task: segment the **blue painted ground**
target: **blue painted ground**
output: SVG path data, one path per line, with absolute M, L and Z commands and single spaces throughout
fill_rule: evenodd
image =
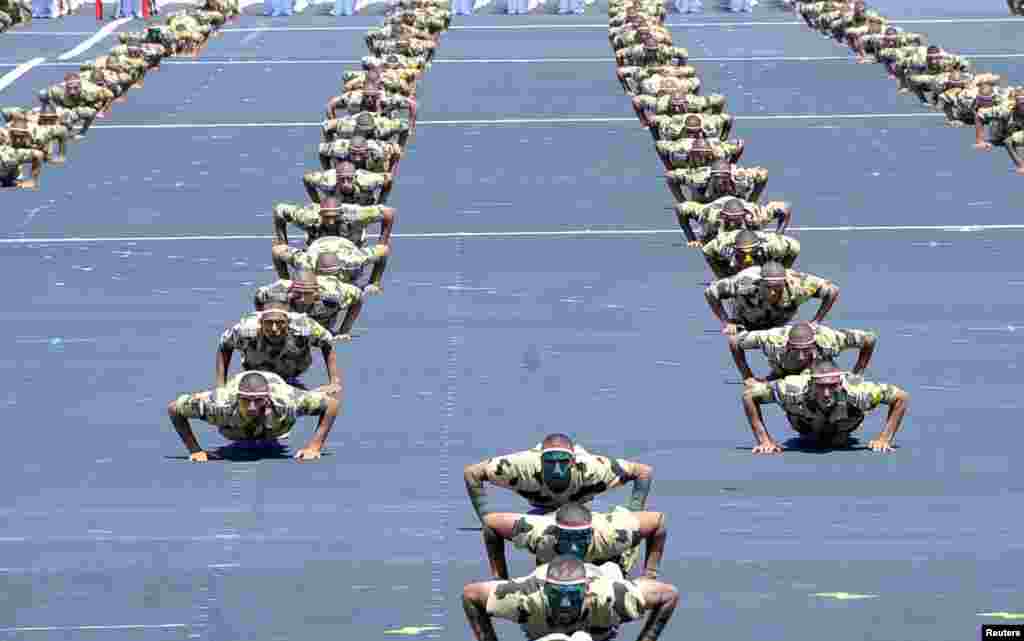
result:
M 726 94 L 748 148 L 743 162 L 770 169 L 767 197 L 793 201 L 803 269 L 836 280 L 843 293 L 829 320 L 836 326 L 877 329 L 881 337 L 870 376 L 905 387 L 913 397 L 897 453 L 883 457 L 861 451 L 754 458 L 732 362 L 700 293 L 708 272 L 674 229 L 659 162 L 614 78 L 602 5 L 579 17 L 484 15 L 457 19 L 420 89 L 421 120 L 391 199 L 400 217 L 384 295 L 367 304 L 352 344 L 342 350 L 347 400 L 323 460 L 307 465 L 281 459 L 190 466 L 163 410 L 174 395 L 211 386 L 218 335 L 249 309 L 252 287 L 270 281 L 270 210 L 276 201 L 302 201 L 301 173 L 316 166 L 317 123 L 344 70 L 364 53 L 362 32 L 332 27 L 376 24 L 375 15 L 343 21 L 317 14 L 274 20 L 245 15 L 195 59 L 169 62 L 72 150 L 67 167 L 46 169 L 39 192 L 8 192 L 1 264 L 9 276 L 0 403 L 9 454 L 0 474 L 0 564 L 6 597 L 0 607 L 0 640 L 103 639 L 301 640 L 394 638 L 386 630 L 434 625 L 418 638 L 468 638 L 458 598 L 465 583 L 487 577 L 486 561 L 476 525 L 458 473 L 466 463 L 531 446 L 548 431 L 569 431 L 593 450 L 640 460 L 656 467 L 651 508 L 669 513 L 670 536 L 662 576 L 680 587 L 685 599 L 664 638 L 957 640 L 975 637 L 984 612 L 1021 611 L 1020 480 L 1013 467 L 1020 436 L 1021 330 L 1019 230 L 841 231 L 837 226 L 1019 225 L 1021 183 L 1003 152 L 974 152 L 969 131 L 951 129 L 896 89 L 877 66 L 812 58 L 846 56 L 845 50 L 794 23 L 792 15 L 768 6 L 747 17 L 718 12 L 671 18 L 677 43 L 689 48 L 707 89 Z M 84 15 L 0 35 L 0 72 L 37 55 L 48 59 L 0 93 L 3 104 L 22 104 L 73 67 L 56 59 L 97 27 Z M 1022 23 L 907 24 L 952 50 L 983 55 L 1018 54 Z M 966 10 L 946 0 L 889 4 L 882 11 L 909 19 L 1005 19 L 1001 1 Z M 979 58 L 978 65 L 1022 82 L 1016 58 Z M 768 410 L 769 430 L 788 439 L 781 414 Z M 875 598 L 838 601 L 812 595 L 845 591 Z M 541 118 L 570 121 L 534 124 L 477 122 Z M 530 561 L 514 552 L 512 571 L 526 573 Z M 609 235 L 541 235 L 589 228 Z M 516 510 L 520 503 L 498 492 L 498 507 Z M 426 238 L 437 233 L 475 232 L 490 236 Z M 203 444 L 219 445 L 216 433 L 198 429 Z M 625 499 L 621 491 L 598 502 L 606 508 Z M 310 434 L 311 424 L 293 434 L 293 448 Z M 501 626 L 502 638 L 521 638 L 514 625 Z M 325 378 L 318 360 L 310 382 Z M 71 63 L 103 53 L 99 45 Z M 873 416 L 864 437 L 881 428 Z

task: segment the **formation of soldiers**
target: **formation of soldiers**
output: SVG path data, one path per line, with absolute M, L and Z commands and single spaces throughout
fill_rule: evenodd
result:
M 899 93 L 914 93 L 922 104 L 945 113 L 948 125 L 955 127 L 973 126 L 975 130 L 974 148 L 987 151 L 996 146 L 1005 147 L 1019 175 L 1024 175 L 1024 86 L 1001 86 L 1001 77 L 996 74 L 972 71 L 968 58 L 927 43 L 924 34 L 908 32 L 892 24 L 876 10 L 867 8 L 864 0 L 797 1 L 794 8 L 808 25 L 852 49 L 859 63 L 877 62 L 885 66 L 889 77 L 897 81 Z M 1007 0 L 1011 13 L 1024 16 L 1024 1 Z
M 7 126 L 0 128 L 0 187 L 38 189 L 43 165 L 63 165 L 66 161 L 69 140 L 82 140 L 96 119 L 108 117 L 114 103 L 126 101 L 130 89 L 143 87 L 146 75 L 158 69 L 164 58 L 185 55 L 197 56 L 217 30 L 228 20 L 237 18 L 239 10 L 236 0 L 206 0 L 205 7 L 188 9 L 169 15 L 163 24 L 148 24 L 144 32 L 128 32 L 119 34 L 120 43 L 107 54 L 81 64 L 79 72 L 67 73 L 62 81 L 38 92 L 39 106 L 33 108 L 9 107 L 1 110 Z M 23 173 L 28 168 L 28 179 Z
M 270 257 L 279 279 L 258 288 L 253 295 L 254 310 L 221 335 L 216 358 L 214 389 L 181 395 L 167 405 L 170 420 L 195 463 L 223 457 L 224 450 L 204 451 L 188 423 L 195 418 L 214 426 L 238 450 L 279 450 L 300 416 L 318 416 L 319 424 L 311 439 L 293 455 L 297 460 L 318 460 L 340 408 L 343 387 L 334 346 L 348 340 L 367 296 L 378 294 L 389 257 L 396 210 L 386 205 L 403 153 L 416 125 L 416 88 L 451 20 L 446 0 L 401 0 L 387 10 L 382 27 L 369 29 L 366 39 L 370 54 L 362 58 L 362 70 L 344 72 L 340 94 L 329 100 L 317 154 L 321 168 L 306 173 L 302 179 L 311 203 L 277 203 L 273 209 L 274 238 Z M 329 382 L 311 390 L 301 381 L 312 365 L 314 348 L 321 352 Z M 305 237 L 299 246 L 289 245 L 288 226 L 299 228 Z M 228 376 L 234 352 L 241 353 L 241 372 Z M 380 231 L 375 243 L 367 243 L 367 229 L 379 225 Z
M 761 409 L 764 404 L 779 404 L 802 445 L 839 448 L 853 444 L 852 433 L 862 425 L 866 414 L 885 404 L 890 408 L 883 431 L 868 444 L 873 451 L 890 452 L 907 408 L 908 394 L 894 385 L 869 381 L 863 377 L 877 343 L 877 335 L 870 331 L 829 328 L 823 323 L 839 296 L 839 287 L 826 278 L 793 269 L 801 250 L 800 242 L 785 234 L 794 214 L 792 204 L 781 200 L 759 202 L 768 180 L 767 168 L 737 165 L 746 148 L 743 140 L 729 138 L 735 120 L 727 111 L 724 95 L 703 93 L 697 71 L 688 64 L 688 50 L 673 45 L 669 31 L 662 24 L 666 12 L 657 0 L 628 0 L 612 13 L 609 36 L 618 66 L 617 75 L 640 120 L 655 140 L 655 149 L 665 167 L 668 187 L 677 202 L 673 208 L 689 247 L 700 250 L 715 279 L 705 290 L 706 301 L 720 322 L 731 354 L 744 382 L 742 403 L 755 439 L 754 454 L 781 453 L 782 447 L 767 431 Z M 744 353 L 760 349 L 770 365 L 770 371 L 760 376 L 753 374 Z M 811 322 L 795 322 L 800 306 L 814 297 L 822 301 Z M 859 349 L 859 358 L 851 371 L 842 371 L 835 362 L 841 351 Z

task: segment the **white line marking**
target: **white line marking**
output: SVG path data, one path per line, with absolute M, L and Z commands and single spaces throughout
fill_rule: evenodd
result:
M 459 126 L 522 124 L 542 124 L 637 123 L 637 118 L 629 117 L 557 118 L 533 118 L 482 120 L 455 120 L 417 121 L 418 126 L 452 125 Z M 883 119 L 904 118 L 944 118 L 946 114 L 929 112 L 880 114 L 875 113 L 857 114 L 789 114 L 767 115 L 735 115 L 737 121 L 829 120 Z M 226 123 L 171 123 L 147 124 L 95 125 L 91 130 L 102 129 L 175 129 L 216 128 L 276 128 L 299 127 L 322 127 L 322 122 L 312 122 Z
M 90 37 L 72 49 L 58 56 L 58 60 L 67 60 L 75 57 L 81 54 L 112 33 L 122 25 L 133 19 L 132 18 L 121 18 L 107 24 Z
M 413 239 L 478 238 L 557 237 L 588 236 L 619 236 L 682 235 L 682 230 L 676 229 L 638 229 L 604 230 L 579 229 L 571 230 L 471 232 L 435 232 L 400 234 L 393 234 L 392 237 Z M 0 245 L 64 244 L 79 243 L 189 241 L 262 240 L 273 240 L 273 235 L 199 235 L 193 236 L 85 237 L 51 238 L 16 238 L 0 239 Z M 794 227 L 788 231 L 795 232 L 896 232 L 919 231 L 971 232 L 988 231 L 1024 230 L 1024 224 L 994 224 L 990 225 L 944 225 L 872 226 Z
M 73 626 L 50 626 L 16 627 L 0 628 L 0 632 L 25 632 L 48 631 L 77 631 L 100 630 L 156 629 L 170 629 L 190 627 L 190 624 L 177 623 L 175 624 L 147 624 L 95 625 Z M 199 624 L 192 627 L 197 627 L 203 624 Z
M 0 78 L 0 92 L 34 67 L 44 62 L 46 58 L 38 57 L 21 64 Z

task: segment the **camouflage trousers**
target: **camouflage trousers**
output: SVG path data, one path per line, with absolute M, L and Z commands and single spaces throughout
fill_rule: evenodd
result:
M 790 414 L 786 414 L 791 426 L 803 437 L 815 441 L 820 446 L 838 446 L 845 445 L 854 431 L 861 426 L 865 418 L 864 414 L 856 411 L 851 408 L 849 417 L 832 422 L 827 422 L 823 420 L 813 420 L 806 417 Z

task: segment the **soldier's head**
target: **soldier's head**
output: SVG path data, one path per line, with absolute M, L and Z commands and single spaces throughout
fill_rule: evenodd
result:
M 685 138 L 698 138 L 703 137 L 702 120 L 697 114 L 687 115 L 684 121 Z
M 753 231 L 744 229 L 738 232 L 734 240 L 734 248 L 733 246 L 735 260 L 740 269 L 745 269 L 757 265 L 760 260 L 760 253 L 761 238 Z
M 354 164 L 346 161 L 338 164 L 335 169 L 336 179 L 336 189 L 340 194 L 351 195 L 355 190 L 355 183 L 356 169 Z
M 695 167 L 705 166 L 712 163 L 714 159 L 714 152 L 709 142 L 704 137 L 699 137 L 694 141 L 688 154 L 689 159 Z
M 367 112 L 363 112 L 358 114 L 355 121 L 354 134 L 365 138 L 369 138 L 375 129 L 375 122 L 372 114 Z
M 572 478 L 572 471 L 575 461 L 575 455 L 572 441 L 570 437 L 564 434 L 553 434 L 546 436 L 542 443 L 541 459 L 542 465 L 542 479 L 546 487 L 554 493 L 562 493 L 569 488 Z
M 65 75 L 64 82 L 65 90 L 68 96 L 73 97 L 78 97 L 81 93 L 81 81 L 80 76 L 76 73 L 70 73 Z
M 937 46 L 932 45 L 927 48 L 926 53 L 926 62 L 928 71 L 933 73 L 938 72 L 945 57 L 941 49 Z
M 416 19 L 416 14 L 413 12 L 406 12 L 402 14 L 401 21 L 404 25 L 411 26 L 415 25 Z
M 744 228 L 749 219 L 749 214 L 742 200 L 734 198 L 727 201 L 723 206 L 720 214 L 724 230 L 729 231 Z
M 550 619 L 560 626 L 569 626 L 581 619 L 587 588 L 586 568 L 583 561 L 572 555 L 559 555 L 548 564 L 544 587 L 544 596 Z
M 975 110 L 992 107 L 994 103 L 994 87 L 990 84 L 983 84 L 978 87 L 978 92 L 975 101 Z
M 727 194 L 732 193 L 735 189 L 735 183 L 733 179 L 733 170 L 732 165 L 727 159 L 724 159 L 713 162 L 710 173 L 710 185 L 715 192 L 719 194 Z
M 289 301 L 293 310 L 299 313 L 308 313 L 319 297 L 320 289 L 316 276 L 313 272 L 302 270 L 297 273 L 293 278 L 289 286 Z
M 350 139 L 348 152 L 352 163 L 357 166 L 361 166 L 365 168 L 369 152 L 369 146 L 366 138 L 362 136 L 354 136 Z
M 383 82 L 381 73 L 379 67 L 374 67 L 366 72 L 364 86 L 375 85 L 381 86 Z
M 289 324 L 289 317 L 286 311 L 273 309 L 261 313 L 259 321 L 260 333 L 262 337 L 273 343 L 279 343 L 284 341 L 287 337 Z
M 968 83 L 968 79 L 960 70 L 954 70 L 948 74 L 945 84 L 945 89 L 950 90 L 948 89 L 958 88 L 962 89 L 966 87 Z
M 776 261 L 767 261 L 761 268 L 761 274 L 759 285 L 761 295 L 768 303 L 773 305 L 779 302 L 784 294 L 785 290 L 787 275 L 787 271 L 783 265 Z
M 339 277 L 343 275 L 343 266 L 340 260 L 336 254 L 332 252 L 324 252 L 319 255 L 316 262 L 315 269 L 316 274 L 328 276 Z
M 28 125 L 28 116 L 24 111 L 19 109 L 10 113 L 8 120 L 11 128 L 16 129 L 26 129 Z
M 820 408 L 829 408 L 837 404 L 842 387 L 842 373 L 834 364 L 828 361 L 819 361 L 812 366 L 811 371 L 814 399 Z
M 341 209 L 340 204 L 337 198 L 333 196 L 322 197 L 319 209 L 320 223 L 320 230 L 324 236 L 340 236 L 340 217 Z
M 371 84 L 367 81 L 362 91 L 362 95 L 361 108 L 366 111 L 373 112 L 379 111 L 381 95 L 381 89 L 376 83 Z
M 659 46 L 657 41 L 653 34 L 648 33 L 647 37 L 641 41 L 646 61 L 653 61 L 656 57 L 658 52 Z
M 853 13 L 855 17 L 859 18 L 863 16 L 865 12 L 866 8 L 865 4 L 863 0 L 857 0 L 853 5 Z
M 556 512 L 556 538 L 555 549 L 558 555 L 571 555 L 585 561 L 585 557 L 592 543 L 593 538 L 592 519 L 591 511 L 586 507 L 578 503 L 567 503 L 559 508 Z
M 257 372 L 249 372 L 242 377 L 238 386 L 238 394 L 239 412 L 246 419 L 265 417 L 269 414 L 271 406 L 270 386 L 265 376 Z
M 787 340 L 786 349 L 788 357 L 798 363 L 801 371 L 811 366 L 815 359 L 817 352 L 815 338 L 816 332 L 809 322 L 800 322 L 791 327 Z
M 669 106 L 671 114 L 680 114 L 688 112 L 691 112 L 690 104 L 691 103 L 689 94 L 680 88 L 671 94 L 669 101 Z

